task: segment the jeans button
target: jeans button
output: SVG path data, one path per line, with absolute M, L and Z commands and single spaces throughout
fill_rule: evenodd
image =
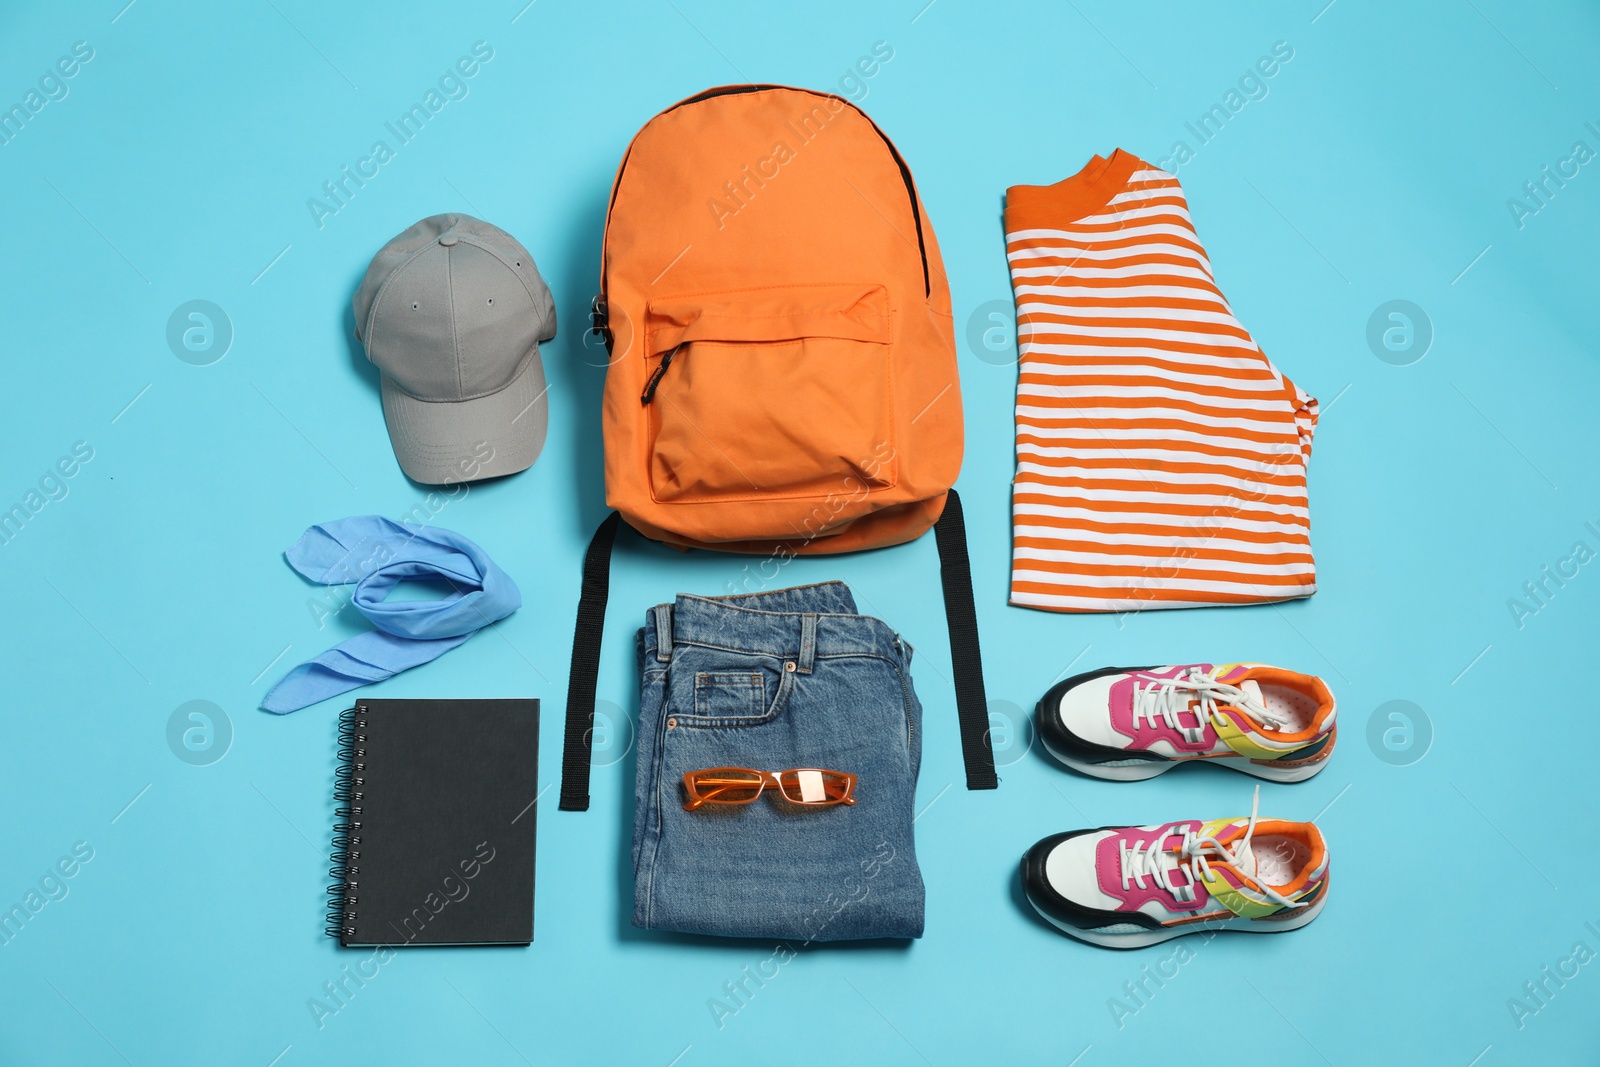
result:
M 794 660 L 785 661 L 784 668 L 785 672 L 794 672 L 797 668 L 797 664 Z
M 666 726 L 669 730 L 677 728 L 677 721 L 675 717 L 669 717 L 666 721 Z

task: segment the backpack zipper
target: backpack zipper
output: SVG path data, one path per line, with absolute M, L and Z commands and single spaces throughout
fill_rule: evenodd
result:
M 926 247 L 914 183 L 907 164 L 885 133 L 862 111 L 847 101 L 843 101 L 871 125 L 889 151 L 902 177 L 917 234 L 918 246 L 925 286 L 925 298 L 931 297 L 931 283 Z M 733 86 L 709 90 L 688 99 L 668 110 L 675 110 L 679 107 L 726 95 L 737 95 L 773 89 L 787 89 L 822 96 L 832 95 L 785 86 L 768 84 L 754 84 L 746 86 Z
M 926 248 L 917 196 L 909 168 L 892 142 L 874 122 L 857 109 L 879 135 L 897 165 L 905 185 L 915 227 L 925 286 L 925 299 L 931 297 L 931 282 Z
M 907 164 L 885 133 L 858 107 L 839 98 L 870 124 L 888 150 L 902 176 L 913 218 L 924 279 L 925 299 L 931 297 L 931 280 L 926 245 L 915 186 Z M 602 274 L 600 292 L 594 299 L 594 327 L 605 340 L 608 354 L 611 350 L 611 336 L 608 325 L 604 254 L 611 212 L 620 189 L 626 162 L 626 156 L 615 181 L 608 204 L 606 226 L 602 239 Z M 657 118 L 681 107 L 725 95 L 739 95 L 768 90 L 783 89 L 819 96 L 835 95 L 774 84 L 753 84 L 712 89 L 687 99 L 658 114 Z M 653 386 L 646 391 L 653 396 Z
M 649 379 L 641 396 L 641 402 L 644 406 L 652 403 L 656 391 L 663 377 L 677 352 L 683 346 L 681 344 L 666 352 L 657 368 Z

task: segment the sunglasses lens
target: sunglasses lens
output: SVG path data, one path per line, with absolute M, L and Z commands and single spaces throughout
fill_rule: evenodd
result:
M 848 796 L 851 784 L 849 776 L 838 772 L 812 769 L 797 769 L 780 772 L 779 783 L 783 796 L 793 804 L 822 805 L 838 804 Z
M 693 790 L 696 797 L 706 803 L 742 804 L 752 802 L 762 791 L 762 776 L 754 771 L 732 768 L 722 768 L 700 772 L 693 777 Z

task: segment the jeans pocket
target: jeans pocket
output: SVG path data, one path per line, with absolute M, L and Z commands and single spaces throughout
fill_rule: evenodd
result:
M 700 672 L 694 676 L 694 718 L 711 720 L 732 719 L 748 720 L 762 717 L 765 708 L 763 679 L 758 671 Z
M 794 672 L 784 669 L 782 661 L 774 657 L 752 654 L 695 649 L 675 655 L 671 671 L 683 681 L 674 683 L 670 710 L 674 726 L 700 728 L 729 728 L 769 723 L 778 718 L 794 684 Z

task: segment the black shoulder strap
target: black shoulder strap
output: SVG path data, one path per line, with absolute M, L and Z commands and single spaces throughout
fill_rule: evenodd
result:
M 998 782 L 992 753 L 987 704 L 963 512 L 957 491 L 950 489 L 944 510 L 935 526 L 950 644 L 959 722 L 968 789 L 996 789 Z
M 621 520 L 620 513 L 612 512 L 597 528 L 585 555 L 569 677 L 559 810 L 579 811 L 588 810 L 592 735 L 598 672 L 606 608 L 609 594 L 610 561 L 614 542 Z
M 993 789 L 998 785 L 991 747 L 986 697 L 963 513 L 958 493 L 951 489 L 935 531 L 950 642 L 961 739 L 968 789 Z M 559 810 L 588 810 L 593 718 L 613 545 L 622 518 L 614 511 L 597 529 L 586 552 L 570 669 Z

